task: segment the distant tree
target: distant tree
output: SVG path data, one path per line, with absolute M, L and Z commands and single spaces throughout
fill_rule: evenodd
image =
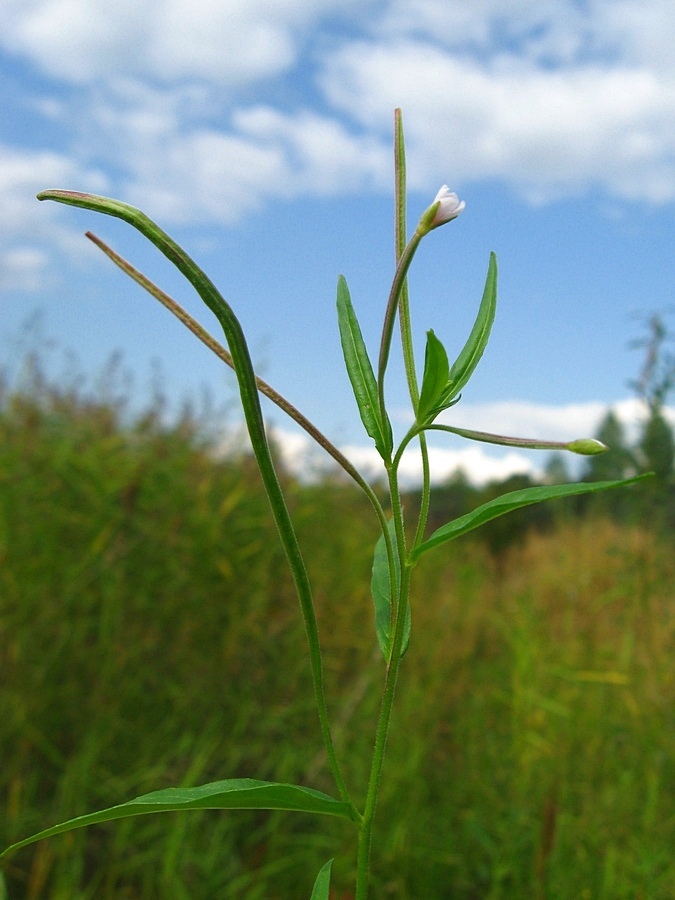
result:
M 570 477 L 564 457 L 562 453 L 552 453 L 544 469 L 544 482 L 547 484 L 561 484 L 570 481 Z
M 477 490 L 470 482 L 464 470 L 459 467 L 443 484 L 433 487 L 431 494 L 431 503 L 427 521 L 429 530 L 436 529 L 450 520 L 466 513 L 477 503 Z M 414 495 L 407 500 L 408 503 L 417 503 L 418 493 L 414 491 Z
M 666 327 L 663 313 L 654 312 L 645 317 L 647 336 L 631 341 L 630 347 L 645 350 L 645 356 L 643 364 L 637 379 L 630 381 L 629 385 L 646 405 L 651 414 L 661 411 L 666 402 L 668 395 L 675 386 L 675 356 L 665 345 L 673 340 L 673 336 Z
M 481 539 L 488 547 L 495 557 L 500 557 L 507 549 L 532 529 L 542 533 L 555 524 L 558 504 L 549 504 L 535 504 L 515 511 L 486 523 L 481 529 Z M 488 502 L 503 494 L 531 487 L 537 483 L 528 474 L 514 474 L 500 482 L 496 481 L 488 483 L 479 493 L 478 499 L 480 503 Z
M 587 459 L 584 474 L 584 480 L 594 481 L 617 480 L 637 474 L 638 465 L 634 454 L 627 444 L 624 427 L 615 413 L 610 409 L 600 424 L 595 437 L 609 448 L 605 453 Z M 633 492 L 617 490 L 587 498 L 580 497 L 576 509 L 583 513 L 594 513 L 611 517 L 617 520 L 625 521 L 633 516 L 635 503 Z
M 640 502 L 643 518 L 653 526 L 671 528 L 675 526 L 675 479 L 674 475 L 675 441 L 672 430 L 665 417 L 664 410 L 669 395 L 675 386 L 675 356 L 668 346 L 673 341 L 673 336 L 666 326 L 663 313 L 655 312 L 646 317 L 646 336 L 633 342 L 632 346 L 644 350 L 644 360 L 637 379 L 629 383 L 646 408 L 647 414 L 636 452 L 640 470 L 653 472 L 655 477 L 644 485 L 640 493 Z
M 588 458 L 586 466 L 585 476 L 586 480 L 611 480 L 629 477 L 637 472 L 637 463 L 633 454 L 626 444 L 625 431 L 622 424 L 614 412 L 610 410 L 602 421 L 595 437 L 609 448 L 607 452 Z
M 631 343 L 633 347 L 643 349 L 645 353 L 644 361 L 637 379 L 629 383 L 646 407 L 648 415 L 642 433 L 639 446 L 642 468 L 646 471 L 653 471 L 661 487 L 672 480 L 675 455 L 675 442 L 672 431 L 664 416 L 663 412 L 668 396 L 675 386 L 675 355 L 666 346 L 674 338 L 666 327 L 663 314 L 655 311 L 646 318 L 646 336 Z
M 675 456 L 675 441 L 672 430 L 659 410 L 654 410 L 645 424 L 640 444 L 640 449 L 645 471 L 652 471 L 659 482 L 664 483 L 672 479 Z

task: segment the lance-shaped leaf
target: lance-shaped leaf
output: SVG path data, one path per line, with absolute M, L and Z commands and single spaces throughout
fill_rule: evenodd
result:
M 375 623 L 378 642 L 386 661 L 390 660 L 391 654 L 392 632 L 392 594 L 389 563 L 384 535 L 381 535 L 377 542 L 374 554 L 371 584 L 371 590 L 375 611 Z M 406 612 L 401 657 L 407 650 L 410 642 L 411 622 L 411 610 L 408 602 Z M 400 566 L 398 554 L 395 554 L 394 567 L 396 582 L 396 592 L 398 596 L 400 586 Z M 394 544 L 396 539 L 393 519 L 388 523 L 389 533 Z
M 358 321 L 353 307 L 345 278 L 341 275 L 338 280 L 337 297 L 338 322 L 344 358 L 348 374 L 355 396 L 361 418 L 367 433 L 374 440 L 377 450 L 384 459 L 390 459 L 393 446 L 393 437 L 389 419 L 382 420 L 379 406 L 377 385 Z
M 438 529 L 416 549 L 413 555 L 414 560 L 434 547 L 452 540 L 482 525 L 491 520 L 507 513 L 523 507 L 548 500 L 579 495 L 601 491 L 634 483 L 650 476 L 642 475 L 637 477 L 616 481 L 539 486 L 507 493 L 480 506 L 471 512 L 452 521 Z
M 497 294 L 497 263 L 495 254 L 491 253 L 484 291 L 477 317 L 467 342 L 452 367 L 450 373 L 448 390 L 443 398 L 443 404 L 446 408 L 459 393 L 469 380 L 482 356 L 488 341 L 494 320 L 496 310 Z
M 427 338 L 423 379 L 417 413 L 417 422 L 422 425 L 432 419 L 435 411 L 437 411 L 442 398 L 448 387 L 450 369 L 447 354 L 441 342 L 431 329 L 427 334 Z
M 239 385 L 242 405 L 251 443 L 293 578 L 301 608 L 306 629 L 312 673 L 322 733 L 332 774 L 343 798 L 347 799 L 348 793 L 337 759 L 330 732 L 324 690 L 318 629 L 309 579 L 283 492 L 276 471 L 266 431 L 255 374 L 243 329 L 232 309 L 209 278 L 179 245 L 143 212 L 118 200 L 79 192 L 56 190 L 47 190 L 37 195 L 40 200 L 54 200 L 72 206 L 93 210 L 121 219 L 134 227 L 157 247 L 194 287 L 201 298 L 217 317 L 224 331 Z
M 330 900 L 330 884 L 331 870 L 333 858 L 325 864 L 319 872 L 311 895 L 310 900 Z
M 155 791 L 107 809 L 74 818 L 39 832 L 8 847 L 0 856 L 45 838 L 94 824 L 152 813 L 198 809 L 274 809 L 331 815 L 352 820 L 350 805 L 321 792 L 301 786 L 244 778 L 223 780 L 191 788 L 172 788 Z

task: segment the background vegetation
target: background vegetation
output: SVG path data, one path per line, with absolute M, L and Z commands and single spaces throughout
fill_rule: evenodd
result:
M 203 418 L 189 411 L 168 427 L 160 405 L 132 418 L 119 398 L 46 384 L 36 370 L 21 390 L 5 391 L 0 404 L 0 788 L 1 846 L 72 815 L 111 805 L 149 790 L 239 776 L 295 781 L 333 792 L 322 754 L 299 612 L 261 487 L 245 448 L 224 457 Z M 675 725 L 672 452 L 651 488 L 521 511 L 423 561 L 413 592 L 413 642 L 404 663 L 376 831 L 375 896 L 402 898 L 670 898 L 675 896 Z M 196 812 L 143 817 L 82 830 L 23 849 L 4 866 L 10 900 L 308 898 L 317 869 L 333 854 L 335 898 L 350 897 L 354 835 L 347 824 L 283 813 Z M 338 477 L 304 485 L 284 476 L 315 589 L 335 732 L 350 784 L 364 790 L 383 664 L 374 637 L 368 576 L 378 527 L 366 502 Z M 615 452 L 592 463 L 585 477 L 616 477 L 592 466 L 614 466 L 621 474 L 648 466 L 672 436 L 667 426 L 629 449 L 616 421 Z M 492 485 L 480 494 L 459 478 L 435 494 L 433 516 L 444 521 L 512 485 Z M 665 425 L 660 403 L 650 412 Z

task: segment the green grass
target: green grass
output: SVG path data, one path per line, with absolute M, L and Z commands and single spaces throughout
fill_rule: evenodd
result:
M 333 794 L 321 747 L 299 611 L 264 495 L 247 455 L 218 462 L 195 421 L 164 428 L 152 412 L 124 427 L 115 405 L 83 400 L 74 392 L 47 389 L 6 398 L 0 414 L 0 781 L 0 843 L 4 845 L 58 821 L 164 787 L 242 776 L 301 782 Z M 413 639 L 402 670 L 375 833 L 374 896 L 386 898 L 669 898 L 675 895 L 674 575 L 672 544 L 642 528 L 622 529 L 602 519 L 566 520 L 546 536 L 533 534 L 495 559 L 478 539 L 459 542 L 422 563 L 413 589 Z M 353 881 L 355 837 L 348 824 L 284 813 L 247 812 L 155 815 L 79 831 L 23 849 L 4 864 L 10 899 L 308 898 L 316 871 L 333 854 L 334 897 L 347 898 Z M 368 506 L 349 486 L 328 480 L 306 487 L 285 479 L 315 589 L 335 735 L 350 786 L 360 798 L 365 788 L 383 664 L 374 637 L 368 575 L 377 528 Z

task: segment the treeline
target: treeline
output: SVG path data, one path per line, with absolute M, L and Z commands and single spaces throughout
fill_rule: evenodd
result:
M 666 402 L 675 384 L 675 357 L 668 348 L 672 338 L 665 324 L 664 316 L 657 312 L 645 317 L 645 335 L 632 343 L 643 353 L 643 361 L 637 378 L 628 382 L 646 413 L 636 441 L 630 443 L 621 421 L 613 411 L 608 412 L 594 436 L 609 448 L 607 452 L 587 459 L 580 475 L 570 473 L 565 455 L 555 453 L 550 459 L 544 475 L 545 483 L 554 484 L 577 480 L 590 481 L 618 480 L 649 473 L 652 477 L 636 486 L 563 501 L 528 507 L 487 524 L 480 532 L 480 537 L 494 553 L 499 553 L 532 529 L 545 530 L 562 520 L 581 519 L 596 514 L 608 517 L 620 524 L 643 525 L 653 529 L 670 531 L 675 528 L 675 437 L 665 415 Z M 526 475 L 515 475 L 503 481 L 490 483 L 484 488 L 474 488 L 463 474 L 459 473 L 433 491 L 429 525 L 434 528 L 505 492 L 533 486 L 538 483 Z M 412 493 L 407 500 L 413 507 L 417 500 Z
M 552 454 L 541 481 L 521 473 L 476 488 L 461 470 L 432 490 L 427 526 L 428 532 L 507 492 L 516 491 L 543 483 L 618 480 L 652 472 L 652 478 L 630 488 L 526 507 L 488 523 L 465 539 L 480 542 L 497 556 L 532 531 L 545 532 L 562 522 L 600 514 L 621 524 L 644 525 L 661 530 L 675 529 L 675 437 L 663 411 L 675 368 L 657 344 L 665 338 L 659 317 L 649 320 L 656 336 L 648 346 L 647 361 L 639 379 L 632 383 L 645 408 L 647 414 L 636 441 L 630 443 L 619 417 L 609 410 L 594 436 L 609 448 L 606 453 L 585 459 L 581 470 L 570 471 L 566 455 Z M 248 484 L 250 503 L 265 508 L 264 496 L 246 440 L 232 437 L 236 429 L 227 427 L 227 413 L 205 404 L 199 410 L 187 403 L 179 416 L 167 417 L 166 403 L 159 393 L 143 412 L 130 412 L 129 387 L 114 361 L 92 389 L 84 389 L 84 380 L 76 376 L 54 382 L 45 377 L 36 358 L 28 360 L 21 388 L 11 390 L 0 383 L 1 440 L 7 445 L 20 434 L 49 431 L 63 442 L 88 433 L 93 441 L 115 439 L 143 455 L 150 444 L 163 454 L 180 445 L 182 460 L 194 452 L 204 465 L 231 472 Z M 329 492 L 335 500 L 341 495 L 346 506 L 355 505 L 369 519 L 369 505 L 349 481 L 337 471 L 306 483 L 284 465 L 281 452 L 277 454 L 277 466 L 289 492 L 291 505 L 300 501 L 311 504 L 313 496 Z M 121 492 L 120 503 L 131 513 L 136 492 L 133 477 Z M 403 495 L 412 522 L 419 509 L 420 494 L 416 488 Z M 45 478 L 54 460 L 44 459 Z M 62 452 L 52 445 L 56 461 Z M 83 464 L 90 451 L 82 450 Z M 91 448 L 92 459 L 101 460 Z
M 637 485 L 597 494 L 527 507 L 493 521 L 482 527 L 475 538 L 484 541 L 494 553 L 499 553 L 518 540 L 531 529 L 548 530 L 562 520 L 583 519 L 596 514 L 606 516 L 620 524 L 643 525 L 660 530 L 675 529 L 675 436 L 661 409 L 654 409 L 649 413 L 636 443 L 631 445 L 627 440 L 624 427 L 614 412 L 609 411 L 594 436 L 609 448 L 606 453 L 586 459 L 581 475 L 571 473 L 562 454 L 552 455 L 546 468 L 543 483 L 555 484 L 579 480 L 588 482 L 624 479 L 651 472 L 651 478 Z M 542 483 L 524 474 L 514 475 L 479 488 L 472 485 L 464 473 L 460 472 L 432 490 L 428 527 L 435 528 L 506 492 L 519 490 Z M 406 497 L 409 508 L 415 508 L 419 504 L 418 493 L 410 492 Z

